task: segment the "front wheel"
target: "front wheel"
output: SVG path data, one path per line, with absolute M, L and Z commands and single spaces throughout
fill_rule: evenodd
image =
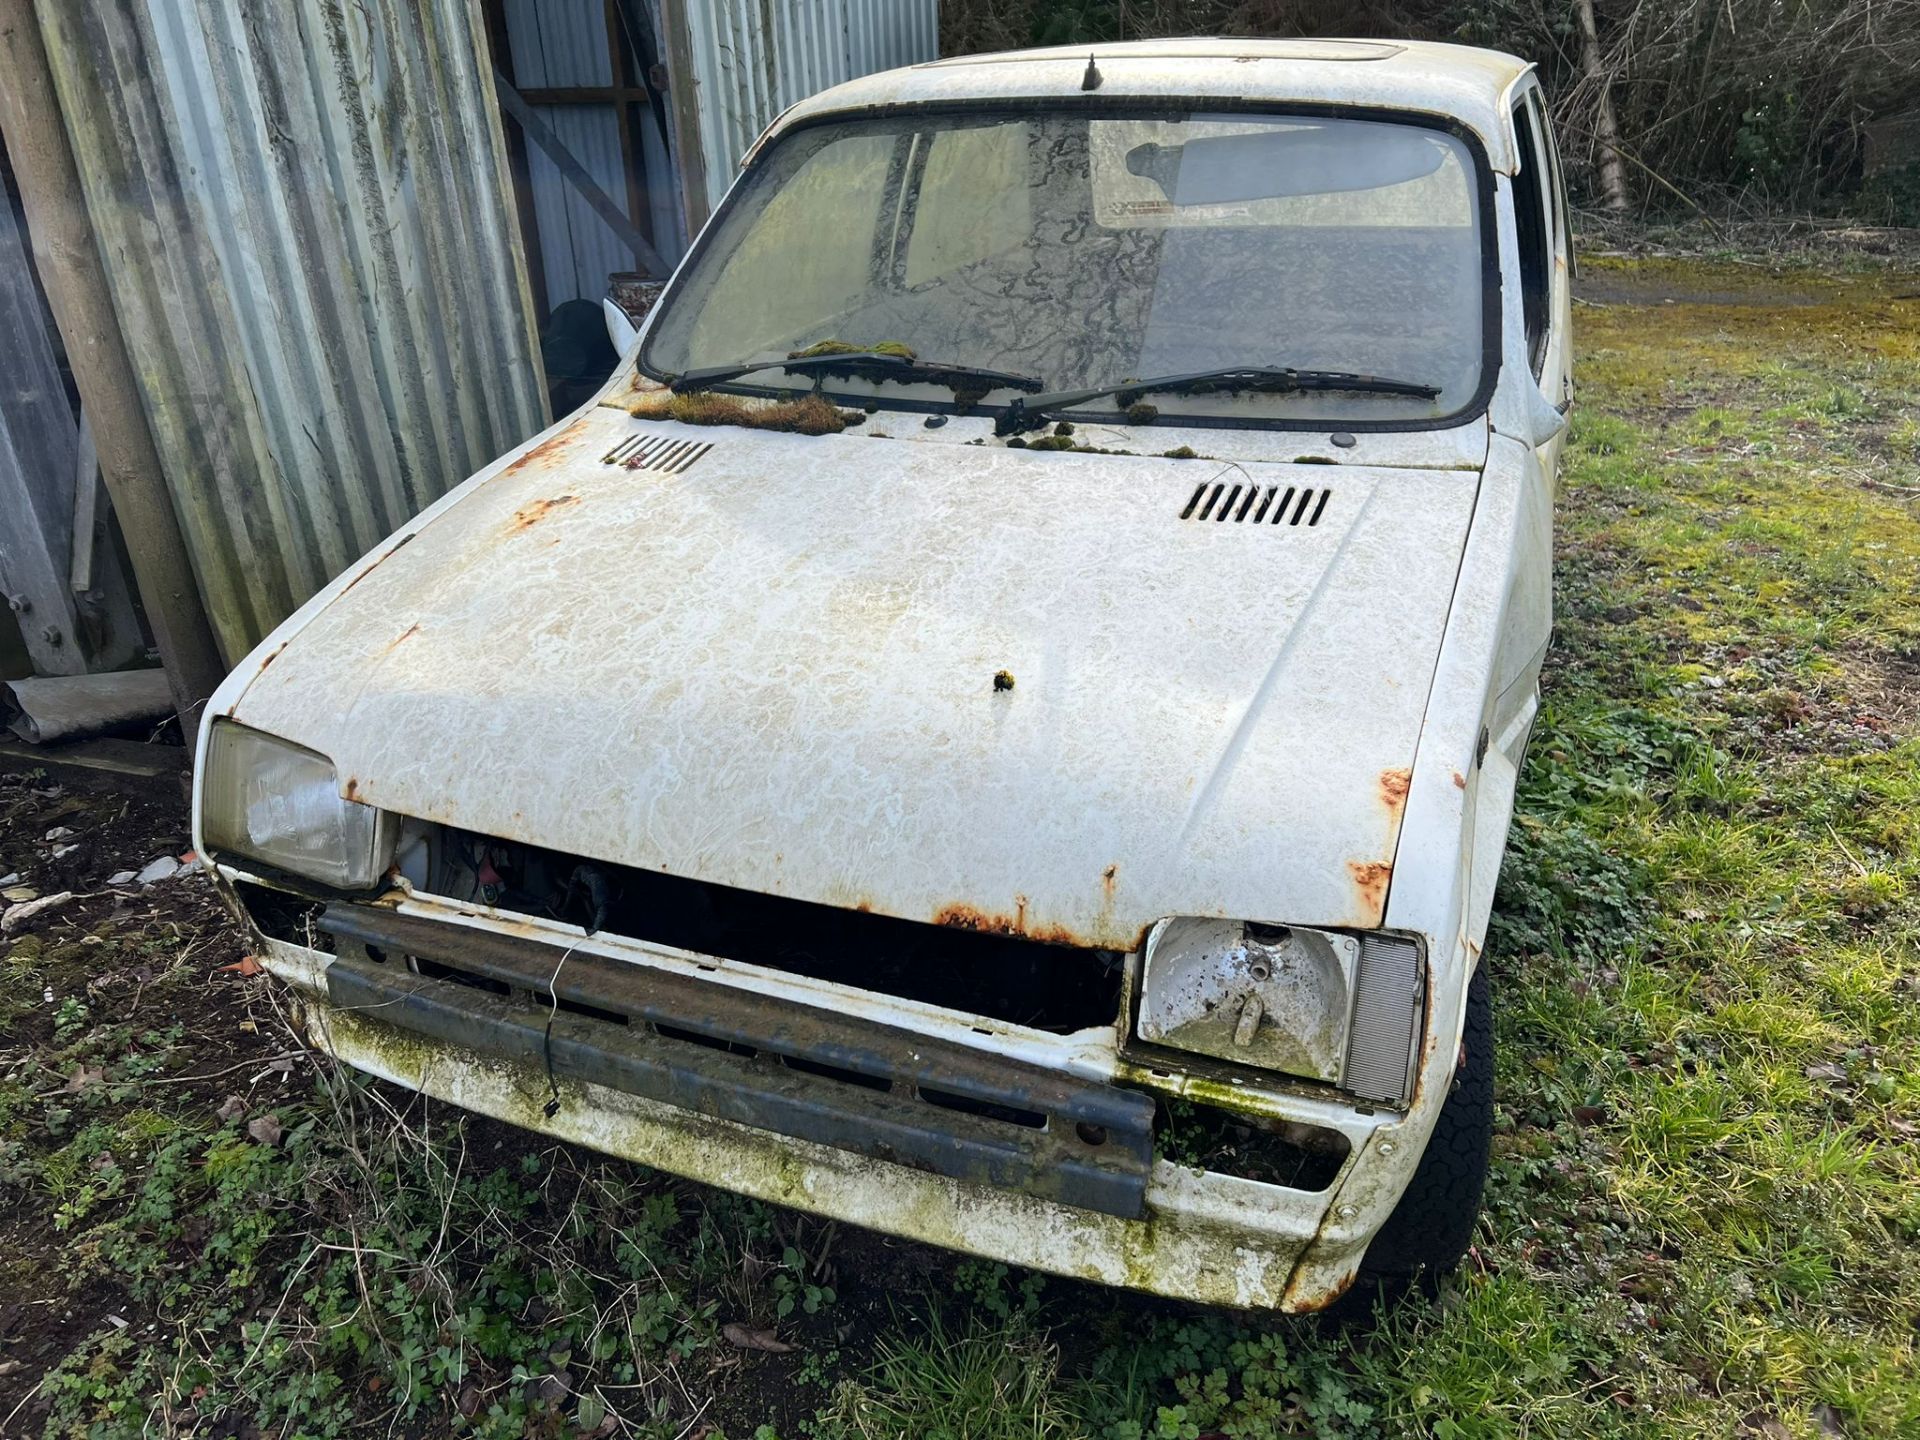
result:
M 1408 1278 L 1421 1271 L 1443 1273 L 1456 1267 L 1469 1249 L 1485 1186 L 1493 1123 L 1494 1040 L 1487 968 L 1483 962 L 1473 974 L 1467 990 L 1463 1034 L 1465 1055 L 1415 1173 L 1397 1205 L 1369 1247 L 1362 1262 L 1362 1273 L 1380 1279 Z

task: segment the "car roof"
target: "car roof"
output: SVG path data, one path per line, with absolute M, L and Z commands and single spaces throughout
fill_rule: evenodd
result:
M 1222 100 L 1389 108 L 1433 115 L 1460 122 L 1479 137 L 1495 170 L 1510 172 L 1513 166 L 1505 112 L 1509 90 L 1532 66 L 1500 51 L 1431 42 L 1339 39 L 1258 39 L 1228 37 L 1150 40 L 954 57 L 865 76 L 819 93 L 789 110 L 782 123 L 877 107 L 1080 96 L 1090 58 L 1100 71 L 1100 100 Z

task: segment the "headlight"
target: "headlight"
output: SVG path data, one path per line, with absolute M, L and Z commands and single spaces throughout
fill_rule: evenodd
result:
M 211 735 L 202 790 L 202 825 L 206 844 L 216 852 L 259 860 L 273 867 L 342 890 L 370 889 L 384 872 L 392 842 L 391 827 L 377 808 L 341 798 L 336 767 L 322 755 L 231 722 L 217 722 Z
M 1334 1083 L 1363 1098 L 1399 1103 L 1407 1099 L 1422 1011 L 1422 967 L 1418 943 L 1405 937 L 1377 934 L 1358 936 L 1302 927 L 1275 927 L 1199 918 L 1174 918 L 1156 925 L 1146 944 L 1136 1033 L 1142 1040 L 1261 1069 Z

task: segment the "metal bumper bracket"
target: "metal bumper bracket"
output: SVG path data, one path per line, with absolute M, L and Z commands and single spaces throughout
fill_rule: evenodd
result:
M 501 935 L 366 906 L 334 904 L 319 923 L 339 943 L 326 975 L 330 1003 L 402 1029 L 484 1053 L 552 1064 L 556 1079 L 586 1081 L 690 1111 L 944 1175 L 1125 1218 L 1144 1217 L 1154 1103 L 1148 1096 L 956 1044 L 696 977 L 575 951 L 545 939 Z

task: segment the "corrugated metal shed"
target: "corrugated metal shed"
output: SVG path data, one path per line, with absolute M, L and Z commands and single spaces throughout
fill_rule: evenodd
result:
M 763 129 L 787 106 L 843 81 L 890 68 L 930 61 L 938 57 L 938 0 L 665 0 L 666 40 L 675 72 L 674 98 L 689 214 L 695 226 L 702 222 L 734 179 L 741 158 Z M 697 135 L 697 156 L 687 143 Z M 684 85 L 681 74 L 691 74 L 693 85 Z
M 285 0 L 237 7 L 226 0 L 38 0 L 37 9 L 114 298 L 215 632 L 229 664 L 302 600 L 418 510 L 546 421 L 533 322 L 483 34 L 469 0 Z

